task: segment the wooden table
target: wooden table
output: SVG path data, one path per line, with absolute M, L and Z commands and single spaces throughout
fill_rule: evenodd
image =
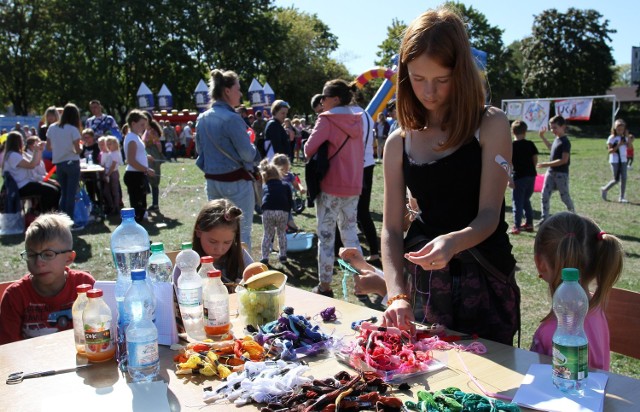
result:
M 66 398 L 65 406 L 59 405 L 62 410 L 99 410 L 108 410 L 107 405 L 123 387 L 129 391 L 126 379 L 118 371 L 114 360 L 73 373 L 30 379 L 16 385 L 10 385 L 0 382 L 0 410 L 18 410 L 22 412 L 46 409 L 51 404 Z M 550 359 L 545 356 L 493 342 L 482 340 L 489 352 L 481 356 L 468 353 L 459 353 L 465 365 L 487 390 L 513 397 L 530 365 L 534 363 L 549 363 Z M 85 358 L 76 357 L 72 330 L 0 346 L 0 378 L 5 379 L 9 373 L 20 371 L 28 372 L 64 368 L 87 362 Z M 297 312 L 313 316 L 326 307 L 335 306 L 338 312 L 339 323 L 323 325 L 324 332 L 330 333 L 334 330 L 337 336 L 353 334 L 350 327 L 352 321 L 381 315 L 373 310 L 291 287 L 286 287 L 286 304 L 293 307 Z M 169 385 L 167 393 L 171 410 L 199 410 L 198 406 L 203 406 L 202 391 L 205 386 L 217 386 L 219 381 L 213 378 L 205 379 L 200 376 L 179 377 L 174 374 L 173 353 L 169 348 L 160 346 L 161 363 L 160 378 Z M 455 351 L 443 352 L 449 367 L 433 373 L 417 377 L 409 381 L 414 396 L 421 389 L 435 390 L 455 386 L 464 391 L 480 393 L 478 388 L 471 382 Z M 640 409 L 640 381 L 610 372 L 604 411 L 634 411 Z M 320 378 L 330 376 L 343 369 L 354 372 L 328 354 L 308 359 L 313 377 Z M 91 405 L 74 405 L 74 392 L 87 389 L 87 384 L 96 393 Z M 227 411 L 235 409 L 234 405 L 222 404 L 206 407 L 205 411 Z M 238 318 L 234 318 L 234 330 L 237 336 L 242 336 L 242 326 Z M 232 314 L 236 312 L 236 299 L 231 295 Z M 242 410 L 259 410 L 254 405 L 248 405 Z

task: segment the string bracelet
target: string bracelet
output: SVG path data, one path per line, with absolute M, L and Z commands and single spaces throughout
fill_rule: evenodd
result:
M 388 299 L 387 306 L 389 306 L 394 302 L 401 299 L 406 301 L 410 303 L 410 300 L 408 295 L 406 294 L 398 294 Z

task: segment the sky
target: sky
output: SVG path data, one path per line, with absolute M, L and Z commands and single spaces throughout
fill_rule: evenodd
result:
M 394 18 L 408 24 L 421 13 L 442 3 L 416 0 L 371 0 L 367 1 L 353 0 L 275 0 L 275 5 L 285 7 L 293 6 L 301 11 L 316 15 L 329 27 L 331 32 L 338 37 L 339 49 L 331 56 L 345 64 L 351 73 L 360 74 L 375 67 L 374 62 L 377 58 L 378 45 L 386 38 L 387 30 Z M 638 17 L 640 13 L 640 3 L 635 0 L 544 0 L 507 2 L 495 0 L 460 1 L 484 14 L 491 26 L 496 26 L 503 30 L 503 42 L 506 46 L 531 34 L 534 16 L 548 9 L 555 8 L 560 12 L 565 12 L 571 7 L 582 9 L 596 9 L 609 23 L 609 29 L 618 30 L 611 37 L 612 54 L 616 64 L 631 64 L 631 46 L 640 46 L 640 30 L 638 30 Z

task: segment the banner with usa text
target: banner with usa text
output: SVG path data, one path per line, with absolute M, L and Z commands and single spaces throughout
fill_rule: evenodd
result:
M 555 100 L 555 113 L 565 118 L 565 120 L 578 121 L 589 121 L 592 108 L 593 99 L 589 98 L 585 99 L 575 99 Z

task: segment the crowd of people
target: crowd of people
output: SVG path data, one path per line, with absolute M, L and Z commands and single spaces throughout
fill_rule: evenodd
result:
M 407 27 L 399 52 L 397 96 L 375 120 L 357 104 L 356 86 L 338 78 L 328 81 L 310 103 L 318 118 L 310 129 L 303 118 L 289 118 L 290 105 L 281 99 L 273 102 L 268 120 L 264 112 L 249 113 L 241 107 L 242 93 L 238 75 L 234 71 L 212 70 L 209 87 L 212 106 L 178 134 L 170 124 L 155 121 L 149 114 L 133 109 L 127 116 L 122 149 L 127 163 L 124 180 L 138 222 L 150 211 L 159 211 L 158 190 L 161 162 L 175 158 L 176 146 L 185 148 L 184 156 L 197 153 L 196 165 L 204 172 L 208 202 L 197 216 L 193 232 L 194 250 L 223 262 L 225 279 L 233 283 L 251 261 L 252 215 L 259 205 L 264 229 L 259 259 L 266 264 L 275 240 L 279 245 L 279 262 L 287 263 L 287 228 L 292 226 L 292 189 L 303 190 L 289 169 L 295 161 L 325 156 L 329 166 L 315 201 L 319 284 L 312 291 L 331 297 L 336 250 L 359 271 L 355 292 L 384 294 L 386 303 L 382 324 L 415 331 L 414 321 L 442 324 L 449 328 L 511 345 L 520 329 L 520 291 L 515 279 L 516 265 L 509 236 L 535 230 L 530 199 L 538 169 L 546 169 L 542 191 L 542 213 L 533 250 L 536 268 L 553 293 L 561 281 L 561 268 L 570 266 L 580 269 L 581 283 L 591 298 L 586 333 L 594 338 L 590 366 L 609 369 L 608 334 L 602 308 L 622 269 L 623 252 L 619 239 L 602 231 L 594 221 L 577 215 L 569 191 L 570 145 L 565 118 L 556 115 L 548 123 L 554 138 L 550 143 L 543 128 L 538 134 L 550 153 L 549 160 L 540 162 L 537 147 L 526 139 L 527 125 L 519 120 L 511 125 L 502 110 L 485 105 L 485 86 L 471 53 L 464 23 L 453 10 L 446 6 L 425 12 Z M 46 146 L 57 169 L 57 184 L 29 177 L 44 173 L 40 167 L 44 145 L 36 140 L 26 144 L 19 133 L 11 132 L 5 148 L 4 163 L 24 193 L 49 190 L 54 201 L 43 210 L 57 209 L 73 217 L 73 199 L 80 177 L 79 157 L 88 156 L 105 167 L 104 179 L 118 181 L 117 168 L 122 162 L 118 140 L 106 136 L 118 128 L 110 116 L 103 115 L 98 101 L 91 101 L 92 116 L 81 131 L 78 107 L 68 103 L 59 119 L 47 111 Z M 600 189 L 604 200 L 613 186 L 620 182 L 620 202 L 624 202 L 627 170 L 633 160 L 632 138 L 623 120 L 617 120 L 607 142 L 613 179 Z M 32 274 L 36 263 L 50 264 L 60 257 L 59 273 L 73 258 L 70 244 L 50 245 L 48 237 L 33 243 L 28 235 L 26 257 Z M 377 163 L 383 164 L 384 186 L 383 221 L 380 242 L 369 211 L 374 170 Z M 556 328 L 552 312 L 542 320 L 531 349 L 550 355 L 551 329 Z M 505 216 L 505 188 L 511 186 L 514 224 L 510 232 Z M 568 211 L 551 215 L 549 198 L 556 189 Z M 108 184 L 109 207 L 117 211 L 122 189 Z M 358 235 L 359 224 L 371 254 L 365 259 Z M 23 279 L 32 282 L 37 290 L 45 290 L 36 276 Z M 147 191 L 152 191 L 152 206 L 147 209 Z M 254 131 L 254 144 L 248 137 L 248 127 Z M 371 263 L 381 263 L 383 272 Z

